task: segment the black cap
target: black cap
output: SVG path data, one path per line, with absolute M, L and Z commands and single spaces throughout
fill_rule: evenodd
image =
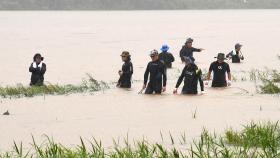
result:
M 193 41 L 193 39 L 192 38 L 188 38 L 186 41 L 186 45 L 188 43 L 192 43 Z
M 239 43 L 235 44 L 235 49 L 242 47 L 243 46 Z

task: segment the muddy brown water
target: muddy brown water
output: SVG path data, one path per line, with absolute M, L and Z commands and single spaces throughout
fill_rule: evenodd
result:
M 54 96 L 14 99 L 1 99 L 0 108 L 0 114 L 9 109 L 10 116 L 0 116 L 0 149 L 6 149 L 11 147 L 13 140 L 22 141 L 27 145 L 32 141 L 31 137 L 32 133 L 38 141 L 44 140 L 43 133 L 52 136 L 56 140 L 69 145 L 79 143 L 79 135 L 90 140 L 92 136 L 103 140 L 104 144 L 108 146 L 112 145 L 112 138 L 123 138 L 128 134 L 131 139 L 140 139 L 144 136 L 151 141 L 161 141 L 160 131 L 164 136 L 168 145 L 170 131 L 176 139 L 185 131 L 188 140 L 198 137 L 203 128 L 221 133 L 228 127 L 240 128 L 251 121 L 277 121 L 280 117 L 280 103 L 279 96 L 263 95 L 255 93 L 255 85 L 249 81 L 244 82 L 238 81 L 233 83 L 232 88 L 220 89 L 213 89 L 206 86 L 206 94 L 195 96 L 187 96 L 173 95 L 172 92 L 178 75 L 183 66 L 180 62 L 178 56 L 181 47 L 187 37 L 194 37 L 194 47 L 207 49 L 205 51 L 194 55 L 197 60 L 197 65 L 206 70 L 218 52 L 229 52 L 237 41 L 244 45 L 242 50 L 246 60 L 240 64 L 230 64 L 233 74 L 237 75 L 252 68 L 261 69 L 265 67 L 279 69 L 279 61 L 276 54 L 280 54 L 280 48 L 278 43 L 280 35 L 280 10 L 214 10 L 210 11 L 141 11 L 97 12 L 0 12 L 0 52 L 1 73 L 0 82 L 2 86 L 20 83 L 28 86 L 29 78 L 28 67 L 35 52 L 41 52 L 47 65 L 46 81 L 53 83 L 79 83 L 86 73 L 92 74 L 96 79 L 108 82 L 116 81 L 118 77 L 117 72 L 121 68 L 120 54 L 123 49 L 131 52 L 134 69 L 133 79 L 135 81 L 131 90 L 112 88 L 103 92 L 98 92 L 93 95 L 83 94 L 64 96 Z M 139 95 L 138 92 L 142 85 L 144 69 L 149 60 L 148 51 L 155 48 L 159 49 L 162 43 L 168 43 L 176 59 L 173 69 L 168 70 L 167 92 L 160 96 L 153 96 Z M 195 113 L 197 118 L 192 118 Z

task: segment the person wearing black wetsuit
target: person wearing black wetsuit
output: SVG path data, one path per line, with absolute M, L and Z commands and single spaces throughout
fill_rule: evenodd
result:
M 193 52 L 200 52 L 204 50 L 205 49 L 200 48 L 200 49 L 192 47 L 193 40 L 192 38 L 188 38 L 185 44 L 180 51 L 180 57 L 182 62 L 186 61 L 185 60 L 185 57 L 187 57 L 191 58 L 194 63 L 195 59 L 193 56 Z
M 157 50 L 153 50 L 152 52 L 151 50 L 150 56 L 152 60 L 152 61 L 148 63 L 144 76 L 144 81 L 143 90 L 146 89 L 145 92 L 145 94 L 154 94 L 152 93 L 160 94 L 166 90 L 166 82 L 167 78 L 166 73 L 166 69 L 164 65 L 159 59 Z M 149 82 L 147 85 L 148 79 L 149 76 Z
M 159 60 L 161 60 L 164 64 L 166 67 L 167 68 L 171 68 L 172 66 L 172 62 L 176 61 L 175 60 L 173 55 L 169 52 L 168 53 L 169 48 L 168 45 L 163 45 L 161 49 L 162 52 L 159 54 Z
M 46 71 L 46 65 L 47 64 L 43 63 L 44 58 L 40 55 L 42 54 L 35 54 L 33 58 L 33 64 L 32 62 L 29 68 L 29 72 L 31 72 L 32 73 L 31 78 L 30 86 L 42 86 L 44 83 L 44 75 Z
M 188 57 L 186 57 L 185 60 L 185 64 L 186 64 L 178 80 L 175 88 L 173 92 L 175 94 L 177 94 L 177 90 L 184 78 L 184 85 L 182 90 L 182 94 L 197 94 L 198 92 L 197 88 L 198 82 L 199 80 L 201 91 L 204 91 L 204 85 L 201 76 L 202 76 L 202 72 L 201 69 L 198 68 L 196 64 L 194 64 L 192 60 Z
M 232 51 L 225 56 L 233 61 L 231 62 L 234 63 L 240 63 L 242 59 L 243 61 L 244 59 L 244 57 L 242 53 L 241 54 L 241 49 L 242 45 L 238 43 L 235 45 L 235 50 Z
M 210 64 L 209 71 L 207 76 L 207 80 L 211 80 L 210 79 L 211 73 L 213 70 L 214 75 L 212 83 L 212 87 L 223 87 L 230 86 L 231 84 L 231 76 L 230 67 L 228 63 L 224 62 L 225 58 L 226 59 L 224 54 L 223 53 L 219 53 L 217 57 L 217 61 L 216 61 Z M 228 80 L 226 80 L 226 73 L 228 77 Z M 208 85 L 208 81 L 206 83 L 206 85 Z
M 117 87 L 124 88 L 131 88 L 131 80 L 133 72 L 133 66 L 131 61 L 131 57 L 129 53 L 130 52 L 125 51 L 124 52 L 123 51 L 121 55 L 122 61 L 125 63 L 122 66 L 122 70 L 121 70 L 118 72 L 120 77 L 117 84 Z

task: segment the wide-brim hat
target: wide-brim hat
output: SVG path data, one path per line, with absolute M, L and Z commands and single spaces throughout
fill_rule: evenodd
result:
M 161 51 L 165 52 L 169 50 L 169 46 L 167 45 L 162 45 L 161 50 Z
M 214 58 L 217 58 L 219 60 L 227 60 L 227 58 L 226 58 L 224 53 L 218 53 L 217 57 Z

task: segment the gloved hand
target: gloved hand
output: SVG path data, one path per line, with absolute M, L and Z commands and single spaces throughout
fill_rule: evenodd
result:
M 229 79 L 227 82 L 228 87 L 229 86 L 231 86 L 231 81 Z
M 36 62 L 33 62 L 32 65 L 33 68 L 37 68 L 37 66 Z

